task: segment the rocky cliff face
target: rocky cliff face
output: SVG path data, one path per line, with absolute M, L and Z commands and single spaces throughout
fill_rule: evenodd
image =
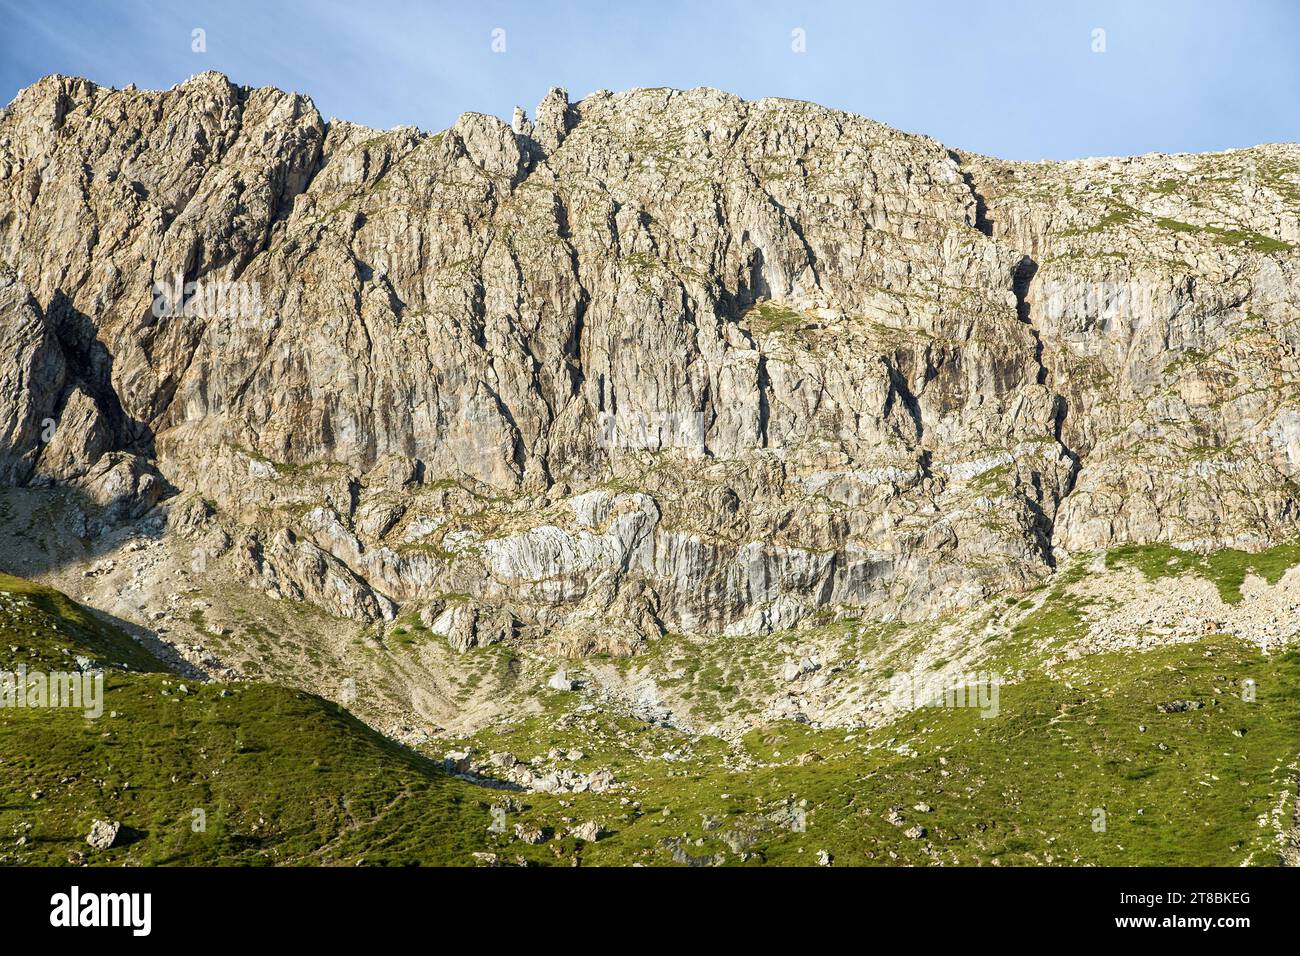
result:
M 456 647 L 524 639 L 563 653 L 630 652 L 662 632 L 764 634 L 826 613 L 921 618 L 1036 584 L 1063 554 L 1132 542 L 1255 549 L 1296 533 L 1300 457 L 1300 146 L 1283 144 L 1217 154 L 1025 164 L 964 155 L 856 116 L 784 99 L 747 102 L 716 90 L 599 92 L 575 104 L 553 89 L 530 120 L 466 114 L 441 134 L 324 122 L 307 98 L 203 74 L 167 92 L 118 91 L 55 75 L 22 92 L 0 116 L 0 481 L 80 488 L 95 510 L 86 533 L 154 514 L 172 536 L 232 562 L 253 586 L 363 621 L 414 613 Z

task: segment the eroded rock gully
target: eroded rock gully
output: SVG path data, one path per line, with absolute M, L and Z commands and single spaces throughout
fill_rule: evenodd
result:
M 1300 413 L 1296 395 L 1300 148 L 1283 144 L 1216 154 L 1016 164 L 962 153 L 859 117 L 784 99 L 747 102 L 718 90 L 598 92 L 576 103 L 553 89 L 530 122 L 467 113 L 441 134 L 324 121 L 307 98 L 203 74 L 167 92 L 116 90 L 54 75 L 23 91 L 0 116 L 0 313 L 0 480 L 73 486 L 87 497 L 87 538 L 128 520 L 152 520 L 165 538 L 236 568 L 250 586 L 365 622 L 410 615 L 457 646 L 530 639 L 563 653 L 630 652 L 661 631 L 741 634 L 786 629 L 823 612 L 925 618 L 1037 583 L 1061 555 L 1135 541 L 1256 548 L 1295 532 Z M 155 309 L 158 289 L 179 277 L 199 290 L 238 282 L 253 310 Z

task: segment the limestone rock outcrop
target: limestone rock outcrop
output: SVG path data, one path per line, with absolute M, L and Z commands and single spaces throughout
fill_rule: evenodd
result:
M 52 435 L 49 425 L 64 384 L 66 369 L 62 352 L 44 315 L 30 292 L 10 269 L 0 267 L 0 381 L 0 482 L 8 484 L 24 483 L 31 475 L 44 443 Z
M 741 634 L 784 629 L 825 611 L 920 618 L 1035 584 L 1064 552 L 1159 540 L 1195 547 L 1259 547 L 1296 532 L 1300 434 L 1300 146 L 1276 145 L 1218 154 L 1027 164 L 958 154 L 929 139 L 808 103 L 743 99 L 710 89 L 598 92 L 574 104 L 559 88 L 512 124 L 469 112 L 441 134 L 324 121 L 307 98 L 206 73 L 164 93 L 114 89 L 54 75 L 23 91 L 0 115 L 0 332 L 0 481 L 78 483 L 118 521 L 202 498 L 254 586 L 361 620 L 390 620 L 408 608 L 457 648 L 536 638 L 564 654 L 629 653 L 662 631 Z M 172 534 L 189 534 L 195 513 L 177 507 Z

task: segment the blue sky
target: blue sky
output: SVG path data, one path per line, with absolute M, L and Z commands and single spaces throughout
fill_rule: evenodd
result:
M 406 123 L 441 130 L 467 109 L 508 116 L 516 102 L 531 110 L 551 85 L 565 86 L 574 99 L 600 88 L 716 86 L 752 99 L 769 95 L 811 100 L 933 136 L 950 146 L 1018 159 L 1208 150 L 1300 139 L 1300 4 L 1292 0 L 1002 0 L 854 2 L 548 0 L 453 2 L 297 0 L 0 0 L 0 103 L 47 72 L 81 75 L 108 85 L 166 88 L 206 69 L 220 70 L 240 84 L 277 86 L 309 94 L 323 114 L 385 128 Z M 206 52 L 192 51 L 192 30 L 205 30 Z M 492 52 L 493 30 L 505 30 L 505 52 Z M 804 30 L 806 53 L 792 51 L 795 29 Z M 1096 29 L 1104 30 L 1105 52 L 1094 52 Z

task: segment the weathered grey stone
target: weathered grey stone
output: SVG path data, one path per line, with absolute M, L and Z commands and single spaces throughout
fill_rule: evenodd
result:
M 588 821 L 570 830 L 570 834 L 579 840 L 586 842 L 596 842 L 603 836 L 604 832 L 598 823 L 594 821 Z
M 87 837 L 87 842 L 94 850 L 105 850 L 111 848 L 119 835 L 121 825 L 118 821 L 98 820 L 92 822 L 91 830 Z
M 54 333 L 35 299 L 14 272 L 0 265 L 0 482 L 12 484 L 25 482 L 32 473 L 33 467 L 50 437 L 57 403 L 64 387 L 66 364 Z

